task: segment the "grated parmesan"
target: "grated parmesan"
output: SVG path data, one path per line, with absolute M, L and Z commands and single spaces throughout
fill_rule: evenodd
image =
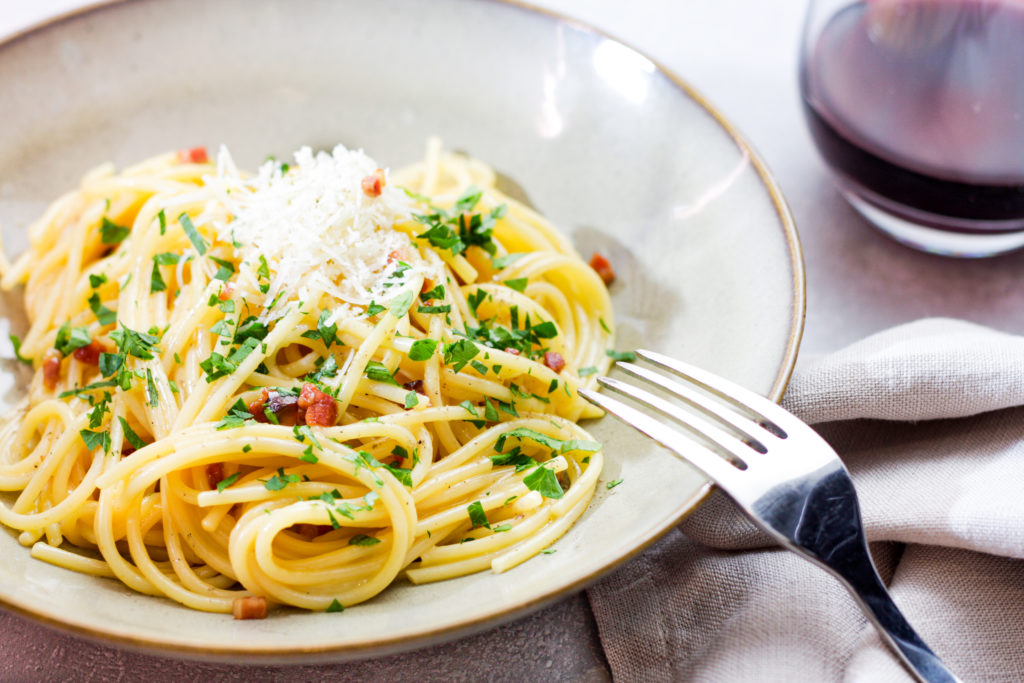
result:
M 401 189 L 385 184 L 379 197 L 368 196 L 362 189 L 362 179 L 378 170 L 378 164 L 360 150 L 350 150 L 340 145 L 329 152 L 314 153 L 306 146 L 294 153 L 294 163 L 283 172 L 281 163 L 271 160 L 263 164 L 256 175 L 248 178 L 239 172 L 228 150 L 222 146 L 218 155 L 216 177 L 205 178 L 207 185 L 215 190 L 233 219 L 212 221 L 222 242 L 235 242 L 243 262 L 240 274 L 255 283 L 261 254 L 266 259 L 271 275 L 265 302 L 304 300 L 314 291 L 321 290 L 343 302 L 358 306 L 389 301 L 403 289 L 388 281 L 398 266 L 395 251 L 412 267 L 405 275 L 428 272 L 407 234 L 394 226 L 411 220 L 411 202 Z M 336 319 L 344 312 L 337 309 L 332 317 Z

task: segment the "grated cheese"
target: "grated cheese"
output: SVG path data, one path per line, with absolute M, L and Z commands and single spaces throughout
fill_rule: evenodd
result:
M 398 266 L 395 251 L 412 267 L 401 279 L 415 273 L 426 274 L 428 269 L 407 235 L 394 227 L 411 219 L 411 202 L 403 191 L 386 183 L 379 197 L 368 196 L 362 189 L 363 178 L 374 173 L 380 166 L 360 150 L 350 150 L 340 145 L 329 152 L 314 153 L 306 146 L 294 153 L 294 163 L 283 173 L 281 164 L 272 160 L 263 164 L 255 176 L 247 178 L 238 171 L 227 148 L 220 147 L 217 176 L 206 179 L 207 185 L 215 189 L 233 220 L 213 220 L 220 241 L 240 243 L 239 252 L 244 263 L 239 275 L 256 284 L 260 255 L 266 259 L 271 275 L 265 302 L 303 300 L 314 290 L 321 290 L 343 302 L 358 306 L 387 302 L 403 290 L 392 276 Z M 337 310 L 331 318 L 337 319 L 344 312 Z

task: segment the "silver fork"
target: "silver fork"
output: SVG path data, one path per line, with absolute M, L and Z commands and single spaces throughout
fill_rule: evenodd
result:
M 670 418 L 662 421 L 610 395 L 581 390 L 581 395 L 650 437 L 705 473 L 758 525 L 784 546 L 830 572 L 843 583 L 884 638 L 917 679 L 930 683 L 959 680 L 924 643 L 894 603 L 877 572 L 869 552 L 854 487 L 847 471 L 833 449 L 810 427 L 772 401 L 712 373 L 652 351 L 638 350 L 636 356 L 671 374 L 673 378 L 627 361 L 616 366 L 633 376 L 657 386 L 694 408 L 688 411 L 661 396 L 613 378 L 601 377 L 598 383 Z

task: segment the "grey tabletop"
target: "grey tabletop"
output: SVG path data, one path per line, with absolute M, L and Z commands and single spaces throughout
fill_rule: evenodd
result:
M 1024 317 L 1012 313 L 1024 309 L 1024 286 L 1017 275 L 1024 264 L 1024 252 L 983 260 L 956 260 L 911 251 L 869 227 L 837 194 L 804 126 L 797 86 L 798 47 L 805 0 L 710 0 L 639 0 L 627 4 L 616 0 L 533 0 L 533 4 L 579 19 L 629 43 L 688 81 L 730 119 L 761 154 L 778 180 L 796 218 L 807 268 L 807 316 L 800 363 L 813 353 L 829 351 L 893 325 L 929 316 L 962 318 L 1011 332 L 1024 332 Z M 523 619 L 450 643 L 404 655 L 333 666 L 257 667 L 167 659 L 92 643 L 0 611 L 0 680 L 122 680 L 346 679 L 371 680 L 602 680 L 609 677 L 598 633 L 585 594 L 578 594 Z M 93 2 L 86 0 L 36 0 L 32 3 L 0 1 L 0 36 L 8 35 L 51 17 Z

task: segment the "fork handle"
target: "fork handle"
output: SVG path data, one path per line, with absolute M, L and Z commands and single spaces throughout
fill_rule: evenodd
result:
M 824 562 L 825 566 L 839 578 L 850 591 L 867 616 L 876 626 L 883 637 L 891 645 L 915 676 L 926 683 L 955 682 L 960 681 L 941 661 L 914 630 L 894 602 L 872 563 L 868 547 L 863 542 L 863 553 L 851 552 L 846 555 L 846 561 L 841 564 Z

